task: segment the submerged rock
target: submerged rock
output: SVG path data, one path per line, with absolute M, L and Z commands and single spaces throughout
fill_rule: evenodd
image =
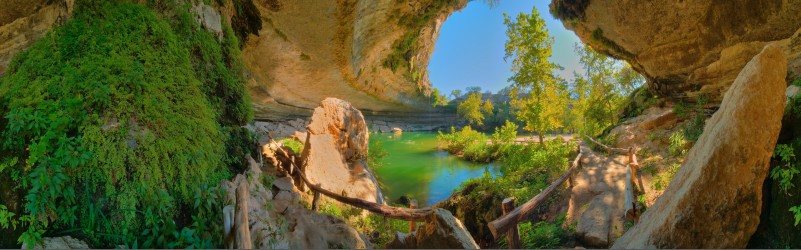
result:
M 642 216 L 638 224 L 614 243 L 613 248 L 744 248 L 757 227 L 761 210 L 762 188 L 780 129 L 785 98 L 778 98 L 784 95 L 787 60 L 781 46 L 769 44 L 744 67 L 724 97 L 719 110 L 708 120 L 703 133 L 689 153 L 686 162 L 677 173 L 663 195 Z

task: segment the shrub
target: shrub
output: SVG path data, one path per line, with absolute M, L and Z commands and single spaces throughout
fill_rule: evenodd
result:
M 382 140 L 369 140 L 368 160 L 370 168 L 377 168 L 383 166 L 383 159 L 390 153 L 384 148 Z
M 683 131 L 678 131 L 673 133 L 672 133 L 669 139 L 670 140 L 670 144 L 668 146 L 668 150 L 670 154 L 671 155 L 675 157 L 685 156 L 686 152 L 686 144 L 685 140 L 684 133 Z

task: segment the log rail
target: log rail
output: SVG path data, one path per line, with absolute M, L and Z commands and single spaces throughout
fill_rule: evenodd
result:
M 579 145 L 578 148 L 578 154 L 571 164 L 570 168 L 561 176 L 549 186 L 540 193 L 520 206 L 489 223 L 488 226 L 495 239 L 498 239 L 502 234 L 510 231 L 516 229 L 517 224 L 530 216 L 538 206 L 545 202 L 550 195 L 561 185 L 570 178 L 572 181 L 574 172 L 581 164 L 580 160 L 582 155 L 582 153 Z

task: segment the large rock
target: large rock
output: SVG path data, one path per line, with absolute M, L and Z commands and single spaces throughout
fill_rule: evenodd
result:
M 72 1 L 14 0 L 5 0 L 0 2 L 0 77 L 4 74 L 13 57 L 21 51 L 31 46 L 34 42 L 45 34 L 53 26 L 69 18 L 72 6 Z
M 302 154 L 303 168 L 306 175 L 312 183 L 319 184 L 325 189 L 351 197 L 374 202 L 382 202 L 381 194 L 375 179 L 370 172 L 365 163 L 367 158 L 369 133 L 364 118 L 360 111 L 351 106 L 348 102 L 333 98 L 327 98 L 322 102 L 320 107 L 316 108 L 308 126 L 308 136 Z
M 769 169 L 769 163 L 780 130 L 784 103 L 785 81 L 787 60 L 780 45 L 772 44 L 767 46 L 744 67 L 724 97 L 720 109 L 708 120 L 703 133 L 689 153 L 686 160 L 662 196 L 642 216 L 638 224 L 615 242 L 612 248 L 744 248 L 757 227 L 761 210 L 762 186 Z
M 448 211 L 441 208 L 437 208 L 425 224 L 416 231 L 410 234 L 397 233 L 396 238 L 385 247 L 388 248 L 405 248 L 428 249 L 479 249 L 479 247 L 473 239 L 463 224 Z
M 801 0 L 730 0 L 726 1 L 710 0 L 681 1 L 601 0 L 553 0 L 551 7 L 552 12 L 563 21 L 565 27 L 574 31 L 582 41 L 595 49 L 626 60 L 638 71 L 646 76 L 652 89 L 675 98 L 684 98 L 691 100 L 697 95 L 706 94 L 711 97 L 711 104 L 717 104 L 745 64 L 769 42 L 789 39 L 798 40 L 795 36 L 801 26 Z M 794 78 L 801 76 L 801 44 L 794 42 L 795 47 L 788 47 L 790 77 Z

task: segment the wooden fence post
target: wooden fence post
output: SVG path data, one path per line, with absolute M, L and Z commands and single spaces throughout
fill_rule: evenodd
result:
M 320 193 L 315 191 L 313 193 L 312 210 L 314 211 L 318 211 L 320 199 Z
M 242 181 L 236 190 L 236 199 L 235 224 L 235 233 L 236 249 L 253 249 L 250 233 L 248 214 L 248 201 L 250 197 L 249 192 L 249 186 L 247 181 Z
M 509 249 L 521 249 L 521 242 L 520 242 L 518 226 L 514 225 L 506 234 L 507 238 L 507 242 Z M 514 210 L 515 207 L 513 198 L 509 197 L 510 198 L 505 198 L 502 202 L 502 207 L 503 215 L 507 214 Z
M 409 202 L 411 210 L 412 209 L 416 209 L 418 205 L 418 203 L 416 199 L 411 199 Z M 410 220 L 410 229 L 409 231 L 410 233 L 415 232 L 416 228 L 416 223 L 413 219 L 411 222 Z

